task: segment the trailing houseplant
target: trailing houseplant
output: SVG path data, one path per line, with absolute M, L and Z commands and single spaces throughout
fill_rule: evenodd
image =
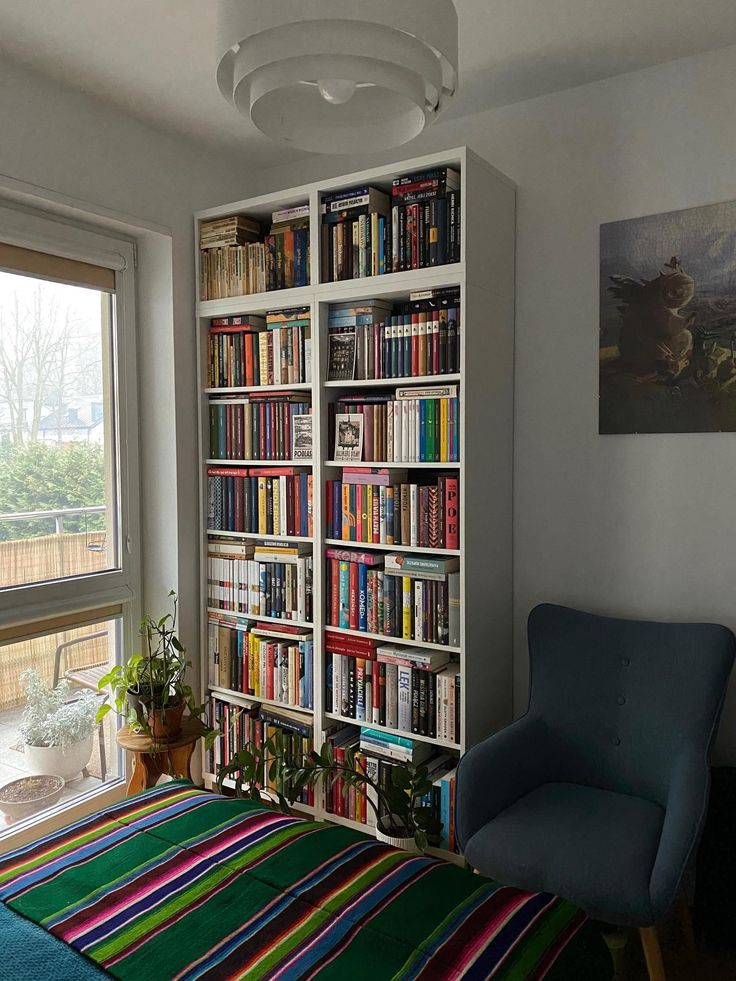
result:
M 25 687 L 26 704 L 19 727 L 28 766 L 33 773 L 53 774 L 70 781 L 81 772 L 91 757 L 99 699 L 92 691 L 84 690 L 72 693 L 72 685 L 65 678 L 54 688 L 50 688 L 35 670 L 29 669 L 20 678 Z
M 409 849 L 425 850 L 429 844 L 437 843 L 443 826 L 423 800 L 432 788 L 426 765 L 395 763 L 391 768 L 391 782 L 384 786 L 370 777 L 361 766 L 352 747 L 346 747 L 342 761 L 336 758 L 333 747 L 328 741 L 321 748 L 301 757 L 289 754 L 284 733 L 278 731 L 259 746 L 252 745 L 238 752 L 228 764 L 221 767 L 218 773 L 218 786 L 221 791 L 227 778 L 235 778 L 236 795 L 256 800 L 272 801 L 286 813 L 305 788 L 323 781 L 334 787 L 341 780 L 343 796 L 347 797 L 351 788 L 366 799 L 367 805 L 375 814 L 377 835 L 392 844 Z
M 191 717 L 202 718 L 205 706 L 196 704 L 192 688 L 186 681 L 187 671 L 193 666 L 186 656 L 186 649 L 177 635 L 178 597 L 173 589 L 169 594 L 174 609 L 157 620 L 146 614 L 141 622 L 142 652 L 133 654 L 123 665 L 115 665 L 99 682 L 99 687 L 111 691 L 111 701 L 100 707 L 97 717 L 99 721 L 111 710 L 119 714 L 133 731 L 143 733 L 160 742 L 175 740 L 181 732 L 182 720 L 185 710 Z M 208 743 L 217 733 L 205 727 L 204 737 Z

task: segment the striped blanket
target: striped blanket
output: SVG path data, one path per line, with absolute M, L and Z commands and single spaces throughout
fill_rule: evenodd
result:
M 609 981 L 611 972 L 607 951 L 577 908 L 549 894 L 532 894 L 493 883 L 438 859 L 403 853 L 349 829 L 286 816 L 253 802 L 222 798 L 181 782 L 166 784 L 93 815 L 32 845 L 0 858 L 0 899 L 9 909 L 44 928 L 112 976 L 125 981 L 190 981 L 194 979 L 410 979 L 527 979 Z

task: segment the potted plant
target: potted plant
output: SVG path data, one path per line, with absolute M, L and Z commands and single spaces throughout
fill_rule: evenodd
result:
M 363 796 L 376 817 L 376 837 L 400 849 L 424 851 L 429 844 L 438 842 L 442 825 L 423 799 L 433 789 L 426 766 L 398 763 L 391 767 L 391 783 L 384 787 L 370 777 L 360 765 L 353 748 L 345 748 L 344 760 L 338 760 L 330 743 L 326 742 L 319 751 L 313 751 L 302 758 L 288 754 L 283 733 L 278 731 L 259 747 L 252 746 L 239 752 L 228 765 L 221 767 L 218 773 L 218 785 L 221 791 L 227 777 L 235 778 L 236 794 L 254 799 L 274 802 L 286 813 L 305 787 L 315 785 L 322 779 L 333 786 L 342 779 L 343 795 L 347 796 L 351 788 Z
M 191 686 L 186 681 L 186 672 L 192 665 L 186 658 L 186 650 L 176 634 L 178 598 L 174 590 L 168 594 L 173 600 L 173 611 L 157 620 L 146 614 L 141 622 L 140 633 L 143 639 L 143 652 L 134 654 L 122 665 L 116 665 L 99 682 L 99 688 L 111 690 L 111 701 L 101 706 L 97 714 L 98 721 L 113 709 L 132 730 L 143 733 L 160 742 L 174 741 L 180 734 L 185 710 L 193 717 L 202 717 L 205 707 L 196 704 Z M 217 734 L 206 728 L 204 734 L 206 742 Z
M 31 669 L 24 673 L 21 680 L 25 685 L 26 705 L 19 727 L 28 769 L 34 774 L 53 774 L 61 777 L 67 782 L 77 777 L 91 758 L 99 698 L 92 691 L 82 690 L 72 695 L 72 685 L 65 678 L 53 689 L 47 686 L 35 670 Z

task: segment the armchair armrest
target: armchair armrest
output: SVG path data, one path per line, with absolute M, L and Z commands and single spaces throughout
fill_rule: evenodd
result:
M 707 761 L 700 756 L 688 753 L 679 758 L 674 766 L 668 791 L 665 816 L 657 854 L 650 879 L 649 890 L 654 922 L 664 917 L 676 899 L 681 879 L 696 846 L 704 822 L 708 799 L 710 776 Z
M 456 779 L 456 831 L 460 845 L 463 849 L 471 837 L 489 821 L 531 790 L 552 778 L 550 731 L 541 718 L 527 715 L 475 746 L 462 757 L 458 767 Z

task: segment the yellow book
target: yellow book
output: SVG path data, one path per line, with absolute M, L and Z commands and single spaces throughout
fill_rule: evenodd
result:
M 448 444 L 449 429 L 448 420 L 448 399 L 442 398 L 440 401 L 440 462 L 447 462 L 449 459 Z
M 267 497 L 266 493 L 267 487 L 267 479 L 264 477 L 258 477 L 258 530 L 259 534 L 267 534 Z
M 373 543 L 373 484 L 367 484 L 364 489 L 366 497 L 365 500 L 365 509 L 367 513 L 367 530 L 366 543 Z
M 277 479 L 273 479 L 272 484 L 273 512 L 273 534 L 278 535 L 282 534 L 281 526 L 280 503 L 280 481 Z
M 248 675 L 249 687 L 252 691 L 254 695 L 257 694 L 256 685 L 257 687 L 257 675 L 255 651 L 255 647 L 257 646 L 258 640 L 252 633 L 248 633 Z
M 350 527 L 351 525 L 350 518 L 350 485 L 346 483 L 342 483 L 342 501 L 341 510 L 342 518 L 341 537 L 343 541 L 351 541 Z
M 402 639 L 412 639 L 412 602 L 413 594 L 411 577 L 407 576 L 402 576 Z

